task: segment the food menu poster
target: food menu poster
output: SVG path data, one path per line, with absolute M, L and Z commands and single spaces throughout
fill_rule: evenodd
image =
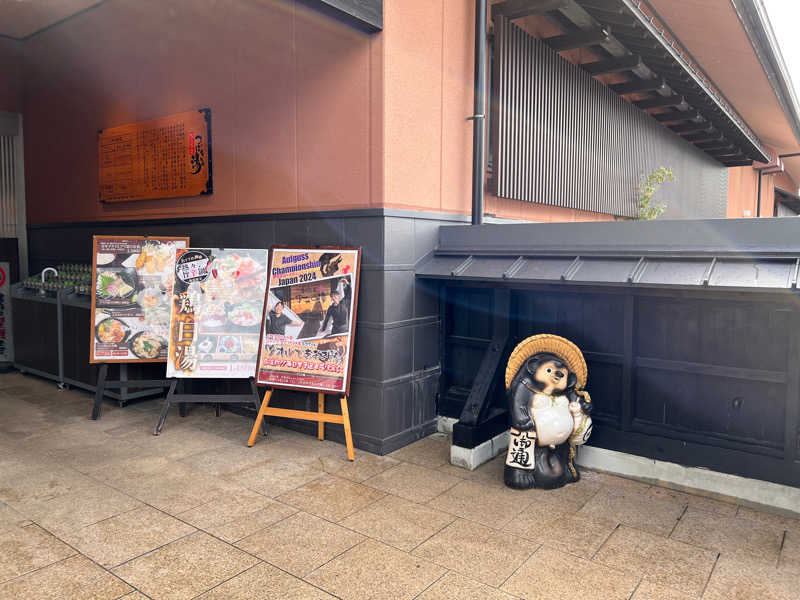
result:
M 94 236 L 93 244 L 93 279 L 90 362 L 164 362 L 167 357 L 171 299 L 176 251 L 189 245 L 189 237 Z
M 99 201 L 110 203 L 162 198 L 193 196 L 212 193 L 211 136 L 211 109 L 201 109 L 136 123 L 101 130 L 98 135 L 99 169 Z
M 274 247 L 271 252 L 269 271 L 269 283 L 259 348 L 257 383 L 273 387 L 348 394 L 353 348 L 361 250 L 357 248 L 296 248 Z
M 178 250 L 174 270 L 174 285 L 171 298 L 171 320 L 167 369 L 167 377 L 192 378 L 247 378 L 254 377 L 267 277 L 268 250 L 262 249 L 208 249 L 189 248 Z

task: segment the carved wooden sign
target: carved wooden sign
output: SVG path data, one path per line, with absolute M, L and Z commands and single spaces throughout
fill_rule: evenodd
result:
M 110 203 L 162 198 L 193 196 L 212 193 L 211 138 L 211 109 L 201 109 L 102 130 L 98 133 L 99 201 Z

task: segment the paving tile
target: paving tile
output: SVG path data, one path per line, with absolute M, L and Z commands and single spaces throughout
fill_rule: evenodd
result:
M 504 451 L 502 454 L 483 464 L 473 471 L 469 471 L 465 469 L 459 468 L 465 474 L 465 478 L 480 482 L 486 484 L 506 487 L 504 481 L 504 471 L 506 455 Z M 443 469 L 449 466 L 453 468 L 458 468 L 451 465 L 446 465 Z
M 249 468 L 244 469 L 227 477 L 228 479 L 266 496 L 274 498 L 314 480 L 325 474 L 318 460 L 313 459 L 309 462 L 297 462 L 290 459 L 281 458 L 271 460 Z
M 718 514 L 725 516 L 732 516 L 736 514 L 738 507 L 736 504 L 694 494 L 687 493 L 663 487 L 653 486 L 647 492 L 654 497 L 662 499 L 671 499 L 697 510 L 701 510 Z
M 746 507 L 740 506 L 736 516 L 739 518 L 759 522 L 774 528 L 794 531 L 800 535 L 800 519 L 773 513 L 763 510 L 759 510 Z
M 430 469 L 416 465 L 406 463 L 402 463 L 367 480 L 363 483 L 387 493 L 393 494 L 415 502 L 427 502 L 460 482 L 461 479 Z
M 115 465 L 128 459 L 133 456 L 138 456 L 142 454 L 143 450 L 142 446 L 130 442 L 118 441 L 111 443 L 105 443 L 100 446 L 79 446 L 53 453 L 54 458 L 60 463 L 68 466 L 83 474 L 92 474 L 112 469 Z
M 547 506 L 534 508 L 535 502 L 516 520 L 511 521 L 505 528 L 508 535 L 519 536 L 533 542 L 545 544 L 553 548 L 587 558 L 592 558 L 597 551 L 612 534 L 617 526 L 616 522 L 588 516 L 578 513 L 559 514 L 557 508 L 548 510 Z
M 369 453 L 355 450 L 355 461 L 350 461 L 343 457 L 333 456 L 327 456 L 319 457 L 324 471 L 355 482 L 362 482 L 369 478 L 385 471 L 390 468 L 399 464 L 399 461 L 387 456 L 380 456 Z
M 786 532 L 784 541 L 779 561 L 779 566 L 780 570 L 792 573 L 800 577 L 800 532 L 792 531 Z
M 124 513 L 63 535 L 62 539 L 102 566 L 109 568 L 120 564 L 194 532 L 195 528 L 149 506 L 144 507 Z
M 253 513 L 224 523 L 203 528 L 209 533 L 229 543 L 234 543 L 291 515 L 298 513 L 297 509 L 272 500 L 269 505 Z
M 181 458 L 180 462 L 201 473 L 212 475 L 226 475 L 267 461 L 269 458 L 263 450 L 267 444 L 260 444 L 251 448 L 243 444 L 226 446 L 205 451 Z
M 24 505 L 25 514 L 44 527 L 57 535 L 62 535 L 75 530 L 97 522 L 143 506 L 142 502 L 105 485 L 97 484 L 90 488 L 59 496 L 45 501 L 29 502 Z
M 114 573 L 152 598 L 173 600 L 193 598 L 254 565 L 258 562 L 255 558 L 202 532 L 199 532 L 173 542 L 156 550 L 125 563 L 113 569 Z
M 121 490 L 140 500 L 172 515 L 176 515 L 226 495 L 238 493 L 243 488 L 221 478 L 200 474 L 174 462 L 174 467 L 155 474 L 130 480 L 118 484 Z
M 693 600 L 696 596 L 690 596 L 679 591 L 656 584 L 644 579 L 639 585 L 631 600 Z
M 502 587 L 503 591 L 516 595 L 526 600 L 587 600 L 628 600 L 639 581 L 634 575 L 601 565 L 548 547 L 543 545 Z
M 412 554 L 473 578 L 483 583 L 496 587 L 502 584 L 537 548 L 538 544 L 515 538 L 506 533 L 497 531 L 474 522 L 459 519 L 425 542 L 415 549 Z
M 559 488 L 547 490 L 539 489 L 526 490 L 525 493 L 531 497 L 532 502 L 535 501 L 545 502 L 549 504 L 558 504 L 574 512 L 579 510 L 603 488 L 601 484 L 591 481 L 581 480 L 575 483 L 569 484 Z
M 341 525 L 404 551 L 408 552 L 455 520 L 455 516 L 394 496 L 389 495 L 344 519 Z
M 643 492 L 649 489 L 652 485 L 635 480 L 622 477 L 599 471 L 582 468 L 580 471 L 581 477 L 581 481 L 598 484 L 611 488 L 617 488 L 642 491 Z
M 514 597 L 499 590 L 485 585 L 454 572 L 449 572 L 418 596 L 418 600 L 513 600 Z
M 277 498 L 280 501 L 328 520 L 336 522 L 384 497 L 384 493 L 370 487 L 331 475 L 325 475 Z
M 146 442 L 148 451 L 163 457 L 177 460 L 198 453 L 233 445 L 231 441 L 220 436 L 183 425 L 175 426 L 168 420 L 161 434 L 156 436 L 149 435 Z M 136 428 L 123 435 L 117 435 L 115 439 L 137 443 L 141 442 L 148 434 Z
M 26 516 L 7 505 L 3 503 L 0 503 L 0 533 L 8 529 L 13 529 L 30 524 L 30 520 L 26 518 Z
M 313 586 L 266 563 L 260 563 L 254 567 L 199 596 L 195 600 L 334 600 L 333 596 Z
M 580 513 L 593 518 L 622 523 L 657 535 L 668 536 L 683 513 L 685 508 L 683 504 L 671 499 L 658 499 L 635 487 L 612 488 L 604 487 L 599 491 L 581 508 Z
M 718 553 L 623 526 L 616 530 L 595 556 L 594 561 L 621 570 L 625 570 L 658 584 L 686 592 L 697 597 L 701 595 L 717 558 Z
M 76 555 L 0 585 L 0 598 L 14 598 L 20 600 L 63 600 L 67 599 L 94 600 L 115 600 L 131 591 L 132 587 L 83 556 Z
M 236 546 L 296 576 L 303 577 L 318 567 L 362 541 L 363 536 L 312 515 L 302 512 L 291 516 L 265 529 L 258 531 L 236 543 Z
M 306 580 L 345 600 L 411 600 L 446 572 L 443 568 L 373 540 L 367 540 L 309 574 Z
M 148 600 L 148 597 L 140 592 L 135 591 L 120 597 L 118 600 Z
M 180 519 L 198 528 L 203 529 L 223 524 L 239 518 L 244 517 L 268 506 L 276 504 L 274 500 L 250 490 L 243 488 L 217 497 L 207 502 L 177 514 Z
M 63 495 L 90 488 L 98 485 L 95 481 L 72 469 L 66 468 L 54 468 L 50 465 L 32 469 L 27 465 L 0 475 L 0 500 L 18 510 L 27 503 L 47 500 Z
M 0 532 L 0 583 L 28 572 L 59 561 L 76 554 L 76 551 L 36 525 L 32 524 L 25 527 L 18 527 Z
M 771 526 L 761 522 L 712 514 L 689 508 L 681 519 L 671 536 L 672 539 L 718 552 L 725 556 L 736 556 L 752 561 L 762 562 L 772 566 L 776 565 L 783 538 L 783 531 L 775 526 Z
M 505 487 L 490 486 L 470 480 L 461 481 L 442 494 L 429 501 L 428 505 L 436 509 L 498 529 L 515 519 L 532 502 L 532 495 L 525 492 Z
M 435 433 L 393 452 L 389 456 L 394 459 L 405 462 L 409 462 L 430 468 L 435 468 L 440 467 L 449 463 L 451 442 L 448 435 L 441 433 Z
M 746 560 L 742 561 L 737 558 L 725 556 L 720 556 L 703 595 L 703 600 L 798 600 L 798 583 L 797 576 L 791 573 L 780 571 L 757 561 Z

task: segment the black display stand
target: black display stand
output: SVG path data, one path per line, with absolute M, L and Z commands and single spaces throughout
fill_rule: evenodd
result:
M 175 402 L 179 403 L 180 415 L 184 416 L 183 405 L 187 403 L 201 403 L 216 404 L 216 415 L 219 416 L 220 404 L 240 404 L 252 402 L 258 415 L 261 409 L 261 400 L 253 377 L 248 378 L 251 393 L 241 394 L 224 394 L 220 395 L 210 394 L 191 394 L 183 393 L 184 379 L 173 378 L 168 382 L 169 388 L 159 419 L 154 431 L 154 435 L 160 435 L 170 407 L 171 403 Z M 261 429 L 263 435 L 267 436 L 266 425 L 262 420 Z
M 102 363 L 99 368 L 95 394 L 95 399 L 91 417 L 92 420 L 96 420 L 100 417 L 101 407 L 106 389 L 120 389 L 121 398 L 131 399 L 135 397 L 139 397 L 151 395 L 170 386 L 170 380 L 163 379 L 153 380 L 129 380 L 127 376 L 127 364 L 123 363 L 120 364 L 120 380 L 116 381 L 111 381 L 107 380 L 108 370 L 109 363 Z M 155 388 L 153 389 L 148 389 L 132 394 L 127 394 L 127 388 Z

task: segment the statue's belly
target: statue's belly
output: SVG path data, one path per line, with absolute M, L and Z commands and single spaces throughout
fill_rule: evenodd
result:
M 532 409 L 532 414 L 536 429 L 538 444 L 544 446 L 561 444 L 567 441 L 573 430 L 574 420 L 568 408 L 568 402 L 565 397 L 563 402 L 558 402 L 552 406 L 536 407 L 536 400 Z

